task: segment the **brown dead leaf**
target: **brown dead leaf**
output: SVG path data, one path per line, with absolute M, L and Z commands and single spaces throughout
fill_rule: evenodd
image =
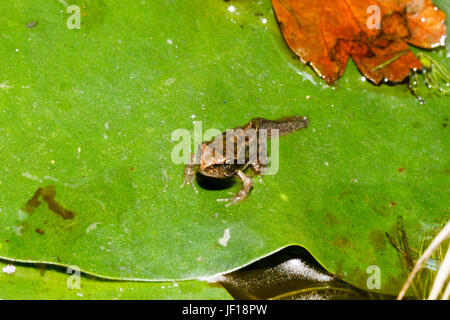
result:
M 401 82 L 407 77 L 411 69 L 418 69 L 422 67 L 420 62 L 409 49 L 407 43 L 424 48 L 434 48 L 445 44 L 446 35 L 445 14 L 434 5 L 431 0 L 278 0 L 271 0 L 286 42 L 303 63 L 309 63 L 318 74 L 328 83 L 333 83 L 344 73 L 348 58 L 352 57 L 359 69 L 367 78 L 377 84 L 385 79 L 394 82 Z M 379 8 L 379 28 L 376 28 L 376 12 L 373 8 Z

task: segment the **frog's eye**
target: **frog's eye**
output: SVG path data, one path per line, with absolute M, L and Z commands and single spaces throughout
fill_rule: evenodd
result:
M 229 161 L 227 161 L 223 163 L 223 167 L 226 169 L 229 169 L 231 166 L 231 162 Z

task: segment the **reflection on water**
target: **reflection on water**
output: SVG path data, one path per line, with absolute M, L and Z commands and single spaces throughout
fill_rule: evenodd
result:
M 337 278 L 326 271 L 304 248 L 297 246 L 291 246 L 235 272 L 221 276 L 216 280 L 236 299 L 264 299 L 287 300 L 332 300 L 395 299 L 395 297 L 361 290 Z

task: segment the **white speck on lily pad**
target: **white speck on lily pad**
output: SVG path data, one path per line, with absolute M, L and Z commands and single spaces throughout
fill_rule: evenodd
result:
M 221 244 L 223 246 L 227 246 L 227 244 L 230 238 L 231 238 L 230 233 L 230 228 L 228 228 L 224 230 L 224 232 L 223 237 L 218 240 L 219 244 Z
M 42 182 L 42 180 L 37 177 L 38 176 L 33 175 L 28 172 L 23 172 L 21 175 L 24 177 L 29 179 L 32 180 L 39 182 L 43 183 Z
M 11 88 L 13 87 L 9 85 L 8 82 L 4 81 L 6 82 L 4 82 L 0 84 L 0 88 L 4 90 Z
M 101 223 L 99 222 L 93 222 L 95 223 L 91 223 L 86 229 L 86 234 L 88 234 L 92 231 L 98 228 L 96 227 Z
M 28 218 L 29 216 L 30 215 L 20 209 L 18 211 L 18 217 L 20 221 L 22 221 Z
M 16 270 L 16 267 L 13 265 L 6 265 L 6 266 L 2 268 L 2 272 L 6 273 L 7 274 L 14 274 Z
M 163 84 L 165 85 L 163 86 L 171 86 L 174 82 L 175 84 L 176 78 L 167 78 L 169 79 L 165 80 Z

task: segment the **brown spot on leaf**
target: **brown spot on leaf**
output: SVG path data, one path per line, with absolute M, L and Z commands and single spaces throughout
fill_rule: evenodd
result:
M 339 261 L 336 265 L 337 268 L 335 272 L 334 273 L 335 277 L 339 279 L 343 279 L 345 276 L 344 271 L 343 273 L 344 267 L 344 262 L 343 260 L 339 260 Z
M 27 203 L 23 209 L 26 212 L 30 214 L 32 214 L 33 213 L 35 208 L 39 207 L 41 203 L 39 200 L 42 190 L 42 188 L 39 188 L 34 194 L 30 200 Z
M 47 203 L 49 209 L 53 212 L 61 216 L 64 220 L 69 219 L 73 219 L 75 215 L 73 211 L 66 209 L 55 200 L 56 191 L 54 186 L 45 186 L 47 187 L 40 188 L 36 191 L 31 199 L 27 203 L 23 209 L 26 213 L 32 214 L 36 208 L 40 207 L 41 201 L 38 199 L 42 197 L 42 200 Z
M 373 209 L 376 213 L 382 216 L 386 216 L 388 213 L 388 208 L 385 206 L 378 207 L 380 208 L 374 206 Z
M 35 231 L 40 234 L 42 235 L 45 234 L 44 230 L 40 228 L 36 228 Z
M 397 172 L 402 173 L 406 170 L 405 169 L 401 167 L 402 168 L 397 169 Z
M 341 200 L 348 195 L 349 195 L 353 192 L 349 190 L 345 190 L 341 192 L 339 196 L 339 200 Z
M 338 224 L 339 222 L 338 218 L 329 212 L 327 212 L 326 215 L 326 221 L 324 223 L 327 225 L 331 225 Z
M 344 250 L 349 247 L 351 247 L 353 246 L 351 241 L 350 241 L 346 238 L 339 238 L 332 243 L 337 246 L 345 248 L 344 249 Z
M 380 251 L 384 249 L 386 245 L 386 240 L 385 233 L 379 230 L 371 230 L 369 234 L 369 239 L 372 244 L 377 251 Z
M 42 276 L 44 276 L 46 271 L 46 264 L 42 263 L 40 263 L 36 265 L 40 266 L 39 267 L 41 277 Z

